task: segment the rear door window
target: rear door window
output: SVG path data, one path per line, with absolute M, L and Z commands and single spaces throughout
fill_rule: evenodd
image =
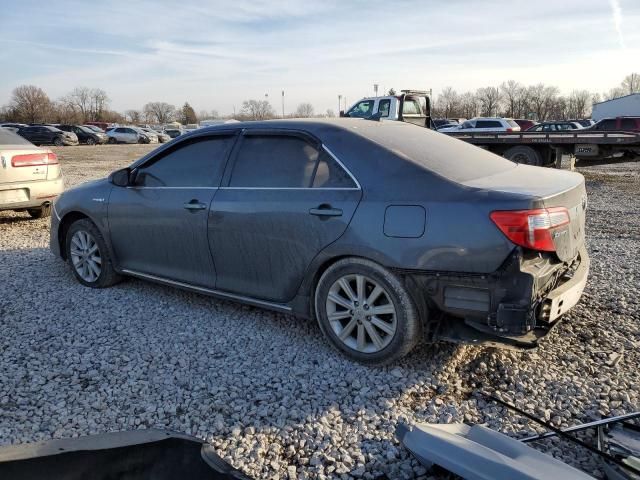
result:
M 300 137 L 283 135 L 253 135 L 249 134 L 244 137 L 234 165 L 230 181 L 230 187 L 259 188 L 307 188 L 311 187 L 319 155 L 318 149 Z
M 476 128 L 502 128 L 503 126 L 500 121 L 484 120 L 478 120 L 476 123 Z
M 636 123 L 635 119 L 627 118 L 621 120 L 621 129 L 624 130 L 635 130 L 636 128 Z
M 389 116 L 391 99 L 384 99 L 379 101 L 378 112 L 380 113 L 381 117 L 387 117 Z
M 220 183 L 227 156 L 234 139 L 232 135 L 199 138 L 180 143 L 168 151 L 163 152 L 138 169 L 135 182 L 136 186 L 149 187 L 217 187 Z
M 357 186 L 349 175 L 326 151 L 322 150 L 320 154 L 313 182 L 313 188 L 357 188 Z

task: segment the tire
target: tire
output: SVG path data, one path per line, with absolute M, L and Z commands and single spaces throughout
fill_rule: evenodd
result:
M 38 219 L 48 217 L 52 216 L 51 215 L 51 211 L 52 207 L 50 205 L 46 205 L 38 208 L 33 208 L 27 209 L 28 214 L 34 219 Z
M 81 219 L 74 222 L 67 231 L 65 239 L 65 255 L 77 280 L 83 285 L 93 288 L 106 288 L 119 282 L 121 278 L 114 269 L 112 260 L 106 244 L 98 228 L 89 219 Z
M 96 145 L 96 141 L 92 138 L 88 138 L 90 139 L 87 139 L 86 144 L 89 145 L 93 146 Z
M 117 142 L 115 138 L 113 137 L 109 137 L 108 142 L 110 144 L 116 144 Z
M 325 271 L 318 282 L 314 294 L 314 302 L 315 312 L 321 331 L 334 347 L 356 361 L 371 365 L 381 365 L 393 362 L 409 353 L 420 340 L 421 326 L 418 311 L 407 290 L 399 278 L 387 269 L 369 260 L 358 258 L 346 258 L 336 262 Z M 351 291 L 351 295 L 345 293 L 344 283 L 348 284 Z M 337 294 L 340 298 L 339 302 L 333 302 Z M 360 301 L 348 301 L 349 297 Z M 378 313 L 372 315 L 375 309 Z
M 542 158 L 539 152 L 532 148 L 527 146 L 515 146 L 510 148 L 505 152 L 503 156 L 508 159 L 517 163 L 530 165 L 535 166 L 542 166 Z
M 53 145 L 57 147 L 60 147 L 64 145 L 64 144 L 61 138 L 57 137 L 56 137 L 53 142 Z

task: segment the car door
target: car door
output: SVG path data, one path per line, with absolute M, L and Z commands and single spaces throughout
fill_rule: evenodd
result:
M 233 131 L 214 135 L 199 136 L 179 143 L 153 157 L 132 172 L 132 184 L 127 187 L 114 186 L 109 197 L 108 214 L 110 237 L 117 263 L 121 269 L 207 288 L 215 288 L 216 273 L 207 238 L 208 211 L 220 182 L 228 154 L 235 139 Z
M 281 131 L 247 130 L 244 134 L 232 157 L 221 188 L 214 199 L 209 216 L 209 239 L 217 271 L 217 289 L 269 301 L 286 302 L 295 296 L 306 270 L 315 256 L 325 247 L 339 238 L 346 229 L 361 198 L 361 190 L 355 179 L 314 139 L 300 132 Z

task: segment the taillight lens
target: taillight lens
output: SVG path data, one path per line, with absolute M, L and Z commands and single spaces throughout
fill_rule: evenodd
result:
M 49 152 L 50 153 L 27 154 L 13 156 L 10 164 L 14 167 L 23 167 L 38 166 L 58 164 L 58 158 L 56 154 Z
M 513 129 L 511 128 L 506 128 L 506 132 L 513 132 Z
M 543 251 L 556 251 L 552 235 L 553 230 L 570 223 L 569 211 L 563 207 L 553 207 L 555 208 L 512 211 L 494 211 L 489 216 L 507 238 L 516 244 L 529 249 Z

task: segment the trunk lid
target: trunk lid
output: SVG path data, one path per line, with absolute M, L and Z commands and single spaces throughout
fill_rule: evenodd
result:
M 559 171 L 547 168 L 518 165 L 517 168 L 510 169 L 487 176 L 463 182 L 465 186 L 486 191 L 498 192 L 509 195 L 495 210 L 516 210 L 520 207 L 509 207 L 508 197 L 518 198 L 520 206 L 522 200 L 529 200 L 531 209 L 562 207 L 567 209 L 570 219 L 569 223 L 553 229 L 552 236 L 558 258 L 563 261 L 568 261 L 575 258 L 585 241 L 585 227 L 587 200 L 584 177 L 576 172 Z

